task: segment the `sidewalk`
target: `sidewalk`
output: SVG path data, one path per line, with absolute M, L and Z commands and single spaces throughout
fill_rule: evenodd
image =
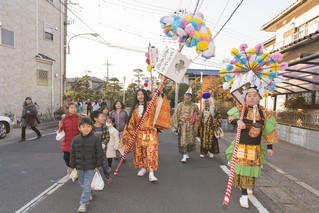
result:
M 271 158 L 267 157 L 267 162 L 262 171 L 262 176 L 257 180 L 256 185 L 257 186 L 255 191 L 257 195 L 262 194 L 268 198 L 266 202 L 270 205 L 274 205 L 286 212 L 312 212 L 312 209 L 315 213 L 319 208 L 319 180 L 318 163 L 319 153 L 280 140 L 279 143 L 273 146 L 274 153 Z M 222 160 L 226 161 L 225 151 L 233 139 L 235 139 L 236 133 L 234 132 L 225 132 L 225 136 L 220 140 L 221 158 Z
M 21 135 L 21 130 L 20 126 L 14 126 L 9 134 L 6 135 L 6 137 L 0 140 L 0 145 L 4 145 L 9 143 L 16 142 L 20 139 Z M 49 122 L 44 122 L 40 124 L 37 125 L 37 127 L 43 135 L 53 131 L 57 129 L 58 125 L 58 121 L 53 121 Z M 30 139 L 31 138 L 36 137 L 36 133 L 30 128 L 28 127 L 26 130 L 26 139 Z

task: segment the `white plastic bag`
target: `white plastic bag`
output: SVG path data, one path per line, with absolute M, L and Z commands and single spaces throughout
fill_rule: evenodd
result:
M 56 139 L 58 141 L 62 140 L 65 136 L 65 133 L 63 129 L 62 131 L 58 132 L 57 130 L 56 134 L 57 132 Z
M 100 173 L 99 172 L 95 172 L 93 179 L 91 183 L 91 189 L 94 190 L 103 190 L 104 188 L 104 182 Z

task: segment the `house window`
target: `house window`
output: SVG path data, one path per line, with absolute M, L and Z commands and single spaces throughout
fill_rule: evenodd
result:
M 44 37 L 45 39 L 53 41 L 53 31 L 54 31 L 52 26 L 45 24 L 44 27 Z
M 49 84 L 49 72 L 45 70 L 37 70 L 37 84 L 40 85 L 48 86 Z
M 0 28 L 1 30 L 0 36 L 1 40 L 0 40 L 2 45 L 4 45 L 14 47 L 14 32 L 3 28 Z

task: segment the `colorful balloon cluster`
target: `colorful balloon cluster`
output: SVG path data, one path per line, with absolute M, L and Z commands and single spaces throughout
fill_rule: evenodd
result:
M 144 81 L 143 85 L 145 90 L 151 90 L 150 87 L 150 79 L 146 78 Z
M 147 70 L 148 72 L 152 72 L 153 68 L 154 67 L 150 65 L 150 57 L 149 52 L 145 52 L 147 66 Z
M 221 69 L 219 75 L 225 79 L 225 83 L 223 85 L 223 89 L 229 89 L 232 85 L 236 77 L 242 75 L 251 70 L 261 79 L 265 86 L 265 95 L 269 91 L 275 90 L 276 83 L 281 83 L 284 79 L 283 77 L 278 75 L 278 71 L 287 69 L 288 65 L 286 62 L 279 64 L 282 59 L 281 53 L 277 52 L 271 54 L 267 52 L 264 52 L 262 44 L 258 44 L 253 48 L 248 48 L 248 44 L 241 44 L 238 50 L 237 48 L 231 48 L 231 55 L 234 57 L 226 67 Z
M 181 44 L 185 44 L 188 47 L 196 47 L 196 53 L 207 59 L 211 58 L 215 56 L 215 46 L 213 40 L 210 29 L 206 25 L 204 21 L 204 15 L 198 11 L 195 15 L 188 13 L 174 14 L 170 16 L 165 16 L 160 19 L 161 26 L 164 30 L 165 35 L 173 39 L 177 39 Z

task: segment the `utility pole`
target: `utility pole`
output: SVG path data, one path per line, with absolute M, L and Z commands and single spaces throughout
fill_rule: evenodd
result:
M 123 87 L 123 102 L 125 105 L 125 82 L 126 78 L 124 75 L 123 80 L 124 80 Z
M 107 63 L 103 64 L 106 65 L 107 69 L 107 76 L 106 81 L 108 84 L 109 78 L 109 66 L 112 66 L 112 64 L 110 64 L 108 58 L 107 59 Z

